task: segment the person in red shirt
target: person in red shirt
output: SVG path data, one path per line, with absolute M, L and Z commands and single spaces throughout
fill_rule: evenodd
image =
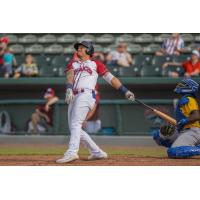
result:
M 169 66 L 181 66 L 183 67 L 185 72 L 184 75 L 185 77 L 198 76 L 199 76 L 200 72 L 200 64 L 199 57 L 200 55 L 198 51 L 197 50 L 193 50 L 191 55 L 191 59 L 183 62 L 183 63 L 172 62 L 168 62 L 164 63 L 163 68 L 164 69 L 168 67 Z M 171 72 L 169 75 L 169 76 L 174 77 L 179 77 L 179 74 L 176 72 Z
M 45 93 L 44 96 L 45 101 L 46 99 L 46 104 L 37 106 L 35 112 L 32 114 L 31 119 L 31 120 L 28 125 L 28 132 L 31 133 L 40 133 L 45 132 L 48 128 L 53 126 L 53 105 L 59 100 L 57 96 L 55 96 L 55 92 L 52 88 L 48 88 Z

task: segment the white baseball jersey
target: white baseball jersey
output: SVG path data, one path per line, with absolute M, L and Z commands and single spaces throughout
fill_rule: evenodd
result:
M 72 60 L 67 66 L 65 71 L 67 71 L 71 69 L 74 69 L 74 79 L 73 90 L 86 89 L 88 89 L 95 90 L 96 82 L 97 84 L 98 75 L 102 76 L 108 71 L 105 65 L 101 62 L 96 60 L 78 61 L 74 61 Z

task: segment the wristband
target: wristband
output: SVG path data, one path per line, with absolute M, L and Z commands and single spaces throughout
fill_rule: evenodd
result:
M 73 89 L 73 85 L 69 83 L 66 84 L 66 89 L 71 88 L 69 89 Z
M 121 92 L 125 94 L 128 90 L 124 85 L 121 85 L 119 89 Z

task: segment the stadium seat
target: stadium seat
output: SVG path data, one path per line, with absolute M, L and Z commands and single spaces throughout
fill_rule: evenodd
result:
M 76 51 L 75 50 L 73 45 L 71 45 L 64 48 L 64 54 L 72 54 Z
M 15 57 L 17 62 L 17 66 L 21 66 L 21 63 L 22 65 L 25 61 L 25 56 L 23 55 L 15 55 Z
M 161 66 L 166 62 L 172 62 L 173 61 L 173 57 L 171 56 L 154 56 L 154 58 L 152 60 L 152 64 L 157 66 Z
M 167 68 L 163 69 L 162 74 L 164 76 L 169 76 L 170 72 L 176 72 L 180 75 L 178 76 L 183 76 L 184 74 L 184 68 L 180 66 L 176 67 L 178 66 L 168 66 Z
M 103 50 L 104 48 L 100 45 L 95 44 L 94 46 L 95 52 L 103 52 Z
M 121 77 L 132 77 L 136 76 L 137 70 L 135 72 L 133 66 L 129 66 L 131 67 L 119 67 L 118 70 L 118 75 Z
M 16 44 L 15 45 L 11 45 L 10 47 L 11 51 L 15 54 L 20 54 L 24 53 L 24 47 L 22 45 Z
M 85 40 L 83 41 L 95 42 L 96 39 L 94 35 L 86 34 L 85 35 L 81 35 L 83 36 L 77 38 L 77 41 L 82 41 Z
M 40 76 L 47 77 L 52 77 L 60 75 L 59 74 L 58 68 L 54 68 L 56 67 L 49 65 L 45 65 L 47 66 L 43 66 L 39 69 L 40 75 Z
M 57 44 L 54 44 L 50 46 L 45 48 L 44 52 L 46 53 L 44 54 L 61 54 L 65 51 L 64 50 L 62 46 Z
M 41 43 L 55 43 L 57 41 L 56 36 L 49 34 L 42 36 L 38 38 L 38 42 Z
M 16 44 L 18 41 L 18 37 L 16 35 L 10 34 L 11 35 L 7 35 L 5 36 L 9 38 L 9 43 L 12 44 Z
M 113 75 L 118 76 L 119 76 L 119 66 L 111 66 L 107 65 L 107 68 Z
M 142 66 L 148 65 L 152 65 L 152 62 L 153 56 L 149 55 L 144 55 Z
M 143 49 L 142 49 L 141 45 L 137 44 L 129 44 L 127 49 L 128 51 L 129 52 L 133 54 L 137 54 L 141 53 Z
M 114 41 L 114 36 L 110 34 L 104 34 L 96 38 L 96 43 L 105 44 L 113 43 Z
M 153 42 L 153 38 L 151 34 L 142 34 L 140 35 L 135 38 L 135 42 L 138 43 L 149 43 Z
M 142 66 L 145 59 L 145 56 L 143 55 L 134 55 L 134 60 L 133 58 L 134 64 L 134 66 Z
M 108 53 L 114 50 L 116 50 L 117 46 L 116 44 L 114 44 L 104 47 L 103 51 L 104 53 Z
M 194 38 L 192 34 L 181 34 L 181 36 L 185 43 L 186 42 L 190 42 L 190 43 L 194 41 Z
M 48 63 L 47 57 L 43 55 L 36 55 L 35 58 L 37 64 L 39 68 L 46 67 L 51 63 L 49 63 L 50 61 Z
M 25 48 L 25 53 L 37 54 L 41 54 L 45 51 L 44 50 L 43 46 L 38 44 L 35 44 L 29 47 Z
M 154 37 L 154 42 L 158 43 L 162 43 L 171 36 L 169 35 L 171 34 L 162 34 Z
M 144 46 L 143 52 L 147 54 L 153 54 L 157 51 L 161 49 L 159 48 L 161 48 L 159 44 L 151 44 L 149 45 L 145 47 Z
M 28 34 L 30 35 L 26 35 L 20 38 L 19 38 L 18 42 L 20 43 L 27 44 L 32 43 L 36 43 L 37 41 L 37 37 L 34 35 Z
M 197 35 L 196 35 L 194 39 L 195 41 L 196 42 L 200 42 L 200 34 L 199 34 Z
M 150 65 L 146 65 L 142 67 L 141 72 L 141 76 L 146 77 L 158 77 L 162 75 L 162 68 L 160 66 Z
M 174 62 L 183 62 L 189 60 L 190 60 L 191 55 L 189 54 L 182 54 L 184 55 L 176 56 L 174 58 Z
M 60 56 L 55 56 L 52 60 L 51 65 L 57 68 L 63 67 L 64 69 L 66 67 L 67 61 L 65 56 L 63 55 L 58 55 Z
M 118 43 L 119 42 L 131 43 L 134 42 L 134 37 L 132 35 L 128 34 L 122 34 L 124 35 L 120 35 L 120 36 L 116 38 L 116 42 Z
M 192 51 L 193 50 L 197 48 L 198 46 L 198 44 L 193 43 L 189 45 L 184 48 L 186 53 L 191 53 Z
M 61 36 L 57 38 L 57 42 L 60 43 L 75 43 L 76 42 L 76 38 L 75 35 L 67 34 L 62 36 Z

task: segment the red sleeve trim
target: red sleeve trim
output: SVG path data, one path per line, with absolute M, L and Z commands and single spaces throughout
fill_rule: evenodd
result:
M 73 65 L 71 64 L 73 64 L 73 60 L 71 60 L 67 65 L 64 71 L 65 72 L 69 71 L 69 70 L 73 69 Z
M 108 70 L 104 64 L 102 62 L 95 60 L 94 62 L 96 63 L 97 69 L 97 73 L 101 76 L 103 76 L 107 71 L 108 73 Z

